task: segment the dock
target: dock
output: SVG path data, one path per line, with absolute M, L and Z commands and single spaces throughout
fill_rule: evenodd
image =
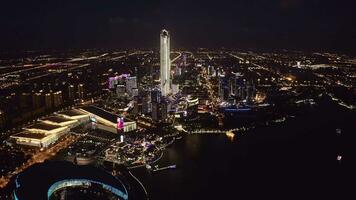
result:
M 156 166 L 152 167 L 151 165 L 146 165 L 146 167 L 149 171 L 153 172 L 157 172 L 171 169 L 176 169 L 176 165 L 171 165 L 163 167 L 160 167 Z

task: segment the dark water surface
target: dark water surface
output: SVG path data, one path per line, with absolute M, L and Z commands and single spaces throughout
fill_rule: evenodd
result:
M 224 135 L 191 135 L 177 141 L 167 149 L 163 157 L 157 164 L 161 166 L 176 164 L 178 169 L 163 171 L 150 175 L 144 168 L 133 171 L 141 181 L 142 180 L 148 191 L 151 200 L 214 199 L 338 199 L 356 199 L 356 186 L 355 167 L 356 153 L 355 149 L 356 143 L 356 112 L 348 110 L 328 100 L 323 100 L 320 105 L 304 115 L 289 119 L 284 123 L 277 124 L 266 127 L 259 127 L 250 131 L 244 136 L 236 137 L 233 142 Z M 342 128 L 342 136 L 337 136 L 335 129 Z M 344 156 L 340 164 L 336 159 L 338 154 Z

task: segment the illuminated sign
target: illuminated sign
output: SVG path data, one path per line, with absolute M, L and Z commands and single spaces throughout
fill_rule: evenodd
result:
M 122 130 L 124 127 L 124 118 L 122 117 L 118 117 L 117 120 L 117 128 L 118 130 Z

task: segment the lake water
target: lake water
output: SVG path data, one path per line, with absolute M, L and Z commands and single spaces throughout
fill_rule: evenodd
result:
M 239 136 L 232 141 L 224 135 L 192 135 L 184 137 L 176 142 L 166 150 L 164 156 L 157 164 L 161 166 L 176 164 L 177 169 L 163 171 L 153 174 L 148 173 L 145 169 L 137 169 L 133 172 L 142 180 L 148 191 L 151 200 L 214 199 L 326 199 L 356 199 L 356 178 L 355 174 L 356 146 L 356 113 L 339 106 L 329 100 L 323 99 L 318 106 L 304 115 L 289 119 L 283 123 L 262 127 L 258 127 L 248 132 L 243 136 Z M 341 128 L 342 132 L 341 136 L 336 134 L 336 128 Z M 337 155 L 342 155 L 342 162 L 337 161 Z

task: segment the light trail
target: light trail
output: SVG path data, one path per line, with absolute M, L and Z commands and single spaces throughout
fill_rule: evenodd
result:
M 144 190 L 145 194 L 147 198 L 147 200 L 149 199 L 147 190 L 146 189 L 140 180 L 133 175 L 130 171 L 128 171 L 131 176 L 139 183 Z

